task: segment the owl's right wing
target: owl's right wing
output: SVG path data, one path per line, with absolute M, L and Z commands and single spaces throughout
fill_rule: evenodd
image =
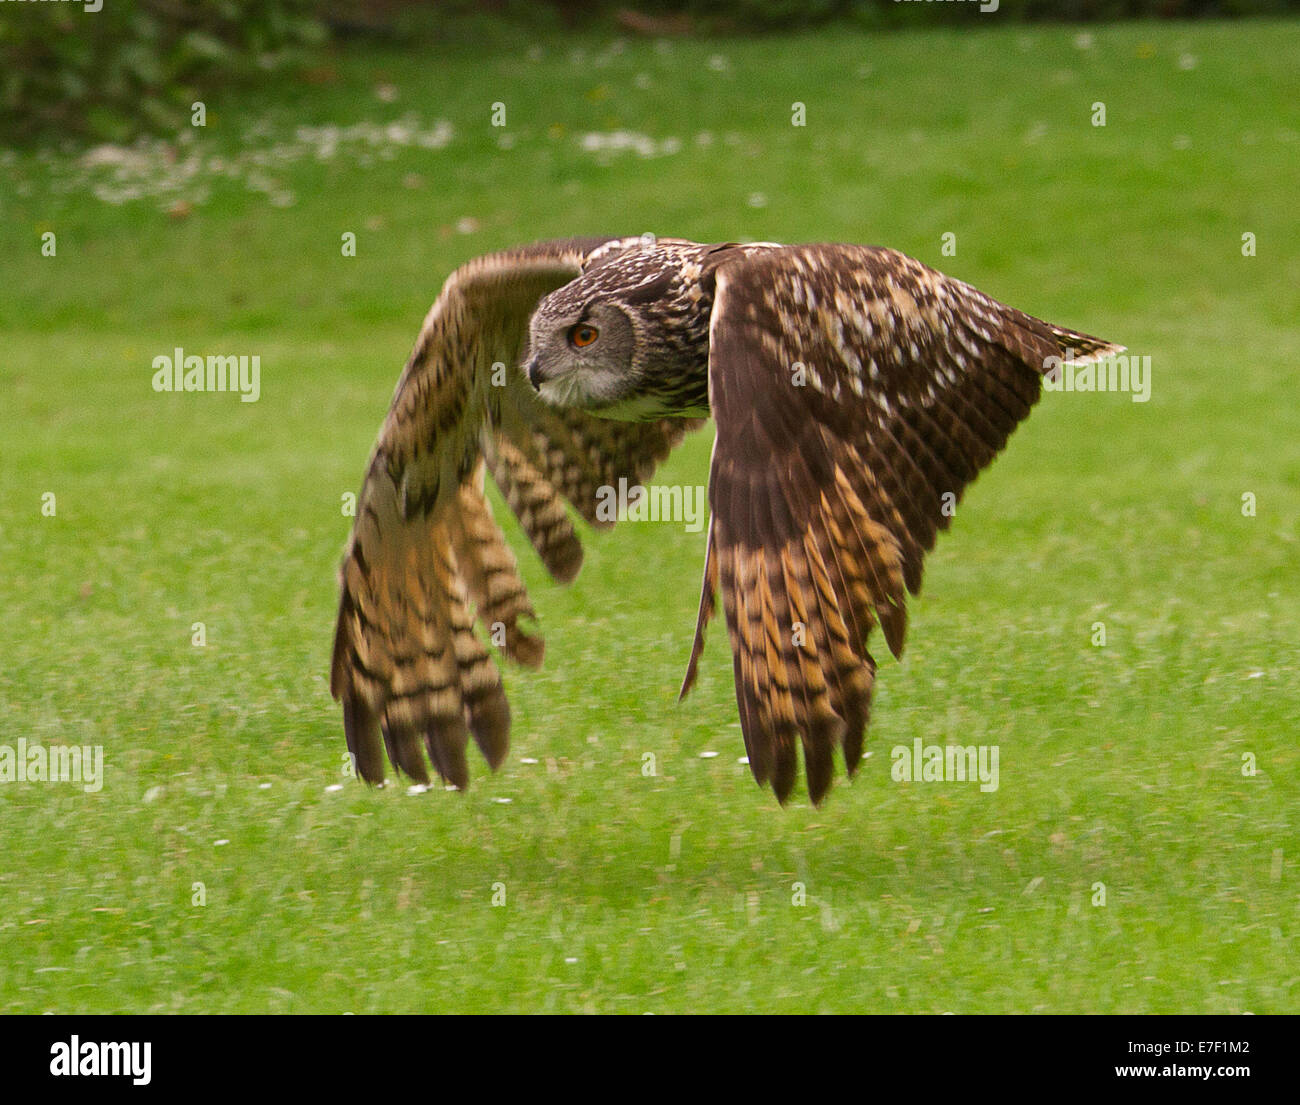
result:
M 792 790 L 802 745 L 809 795 L 819 803 L 830 784 L 837 744 L 851 774 L 861 755 L 875 673 L 866 637 L 878 625 L 892 654 L 901 654 L 906 628 L 906 597 L 920 588 L 923 561 L 967 485 L 993 460 L 1039 397 L 1042 375 L 1067 351 L 1080 362 L 1120 351 L 1123 347 L 1040 321 L 892 250 L 839 245 L 738 249 L 740 258 L 717 268 L 710 346 L 710 401 L 717 428 L 709 491 L 711 515 L 700 616 L 683 695 L 694 677 L 716 592 L 721 592 L 733 654 L 739 712 L 752 773 L 783 802 Z
M 578 277 L 592 253 L 619 240 L 596 238 L 546 242 L 477 258 L 458 269 L 447 281 L 427 317 L 397 388 L 371 457 L 340 574 L 341 594 L 332 660 L 331 693 L 341 701 L 348 747 L 359 775 L 370 783 L 384 780 L 384 747 L 396 768 L 420 782 L 430 781 L 424 752 L 444 781 L 462 788 L 469 784 L 465 752 L 471 734 L 493 769 L 501 763 L 508 746 L 510 715 L 499 672 L 473 625 L 476 616 L 490 640 L 514 660 L 534 667 L 542 663 L 543 641 L 520 628 L 519 620 L 535 616 L 515 561 L 484 495 L 484 471 L 489 470 L 551 575 L 564 583 L 574 578 L 583 555 L 564 500 L 595 526 L 610 524 L 596 516 L 599 488 L 643 482 L 697 421 L 611 422 L 578 411 L 549 408 L 538 399 L 518 368 L 531 314 L 540 298 Z

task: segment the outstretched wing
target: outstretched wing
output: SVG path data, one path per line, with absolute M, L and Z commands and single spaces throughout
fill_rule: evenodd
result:
M 710 403 L 718 427 L 710 479 L 711 518 L 700 617 L 683 693 L 691 686 L 718 588 L 722 593 L 732 649 L 740 716 L 752 773 L 784 802 L 793 786 L 801 743 L 810 798 L 819 803 L 831 783 L 834 747 L 841 745 L 850 775 L 859 762 L 876 669 L 866 639 L 878 624 L 893 655 L 902 651 L 906 626 L 905 593 L 919 590 L 923 560 L 968 484 L 993 459 L 1038 398 L 1046 360 L 1071 349 L 1079 360 L 1119 351 L 1120 347 L 1042 322 L 896 252 L 862 247 L 825 245 L 756 250 L 718 269 L 711 328 Z
M 474 628 L 475 617 L 500 651 L 523 664 L 540 665 L 544 643 L 518 624 L 535 615 L 511 552 L 484 496 L 484 472 L 489 469 L 552 576 L 568 582 L 580 568 L 582 552 L 563 499 L 594 523 L 598 488 L 625 478 L 640 483 L 696 422 L 615 423 L 542 405 L 517 369 L 531 314 L 540 298 L 579 276 L 585 260 L 609 239 L 579 239 L 544 243 L 477 258 L 450 276 L 427 318 L 399 383 L 372 455 L 357 505 L 357 517 L 340 572 L 341 596 L 332 660 L 331 691 L 342 703 L 348 745 L 360 777 L 375 783 L 385 777 L 383 746 L 397 769 L 421 782 L 430 781 L 425 752 L 442 779 L 463 789 L 469 783 L 465 752 L 471 734 L 492 768 L 500 765 L 508 746 L 510 715 L 499 671 Z

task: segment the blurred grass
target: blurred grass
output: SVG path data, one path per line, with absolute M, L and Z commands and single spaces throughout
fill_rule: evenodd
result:
M 219 178 L 186 215 L 189 185 L 116 206 L 89 197 L 73 154 L 7 155 L 0 163 L 0 396 L 0 742 L 103 744 L 108 777 L 97 795 L 63 784 L 0 785 L 0 1009 L 7 1011 L 1007 1011 L 1296 1012 L 1296 866 L 1300 453 L 1296 168 L 1300 147 L 1300 25 L 1100 27 L 1084 47 L 1072 28 L 618 44 L 583 37 L 404 56 L 372 50 L 341 55 L 312 81 L 213 104 L 194 150 L 230 161 L 258 149 L 288 206 Z M 1050 395 L 968 496 L 932 557 L 903 664 L 882 663 L 867 762 L 818 812 L 755 789 L 744 766 L 724 633 L 713 632 L 699 688 L 675 706 L 698 594 L 703 536 L 649 523 L 587 538 L 584 574 L 569 590 L 548 583 L 498 502 L 541 614 L 549 661 L 541 674 L 506 673 L 516 717 L 511 758 L 494 777 L 479 762 L 468 794 L 369 792 L 340 775 L 345 745 L 326 675 L 343 515 L 419 322 L 447 272 L 474 253 L 537 237 L 651 231 L 702 239 L 853 240 L 893 245 L 1041 317 L 1116 339 L 1153 359 L 1153 397 Z M 445 147 L 279 161 L 272 151 L 300 126 L 403 119 L 453 126 Z M 151 358 L 173 350 L 261 355 L 262 399 L 153 393 Z M 892 783 L 889 749 L 916 739 L 999 745 L 1001 788 Z M 628 131 L 681 144 L 663 157 L 591 153 L 581 136 Z M 708 433 L 672 457 L 657 482 L 706 483 Z M 493 103 L 506 104 L 508 149 L 489 122 Z M 57 257 L 39 255 L 44 231 L 57 234 Z

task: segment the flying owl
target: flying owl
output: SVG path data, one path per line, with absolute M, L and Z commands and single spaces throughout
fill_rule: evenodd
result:
M 583 554 L 568 505 L 597 529 L 612 524 L 597 508 L 621 479 L 641 485 L 675 446 L 711 414 L 717 426 L 708 487 L 710 509 L 699 614 L 682 690 L 689 692 L 720 591 L 730 640 L 740 721 L 751 771 L 783 804 L 793 790 L 801 746 L 809 798 L 819 804 L 830 786 L 837 746 L 852 776 L 861 757 L 876 668 L 866 644 L 877 626 L 896 658 L 905 643 L 906 593 L 919 591 L 923 561 L 967 485 L 996 455 L 1039 397 L 1042 375 L 1062 359 L 1097 360 L 1124 348 L 1029 316 L 893 250 L 849 245 L 705 244 L 649 236 L 551 241 L 482 256 L 453 272 L 433 304 L 402 374 L 369 462 L 343 564 L 331 679 L 357 773 L 368 782 L 384 781 L 384 752 L 400 772 L 427 784 L 429 760 L 444 782 L 465 789 L 470 736 L 494 770 L 507 752 L 511 716 L 498 668 L 474 625 L 505 657 L 530 667 L 541 665 L 544 641 L 520 625 L 535 615 L 512 554 L 484 496 L 489 471 L 551 576 L 566 584 L 578 574 Z

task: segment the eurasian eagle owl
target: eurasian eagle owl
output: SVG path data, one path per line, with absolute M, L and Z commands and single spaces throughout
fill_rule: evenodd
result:
M 348 746 L 363 780 L 383 781 L 384 755 L 414 780 L 429 781 L 425 752 L 445 782 L 468 785 L 465 751 L 471 735 L 493 769 L 507 751 L 510 715 L 500 675 L 473 623 L 509 658 L 532 667 L 542 663 L 543 642 L 519 626 L 535 612 L 483 492 L 485 470 L 491 474 L 553 578 L 565 583 L 577 575 L 583 555 L 566 502 L 594 526 L 611 524 L 596 512 L 602 488 L 644 482 L 675 445 L 711 413 L 716 423 L 702 598 L 682 695 L 691 687 L 719 590 L 730 638 L 740 719 L 751 770 L 783 803 L 793 789 L 801 744 L 809 794 L 818 803 L 829 788 L 837 745 L 851 775 L 861 755 L 876 667 L 866 643 L 877 625 L 895 657 L 904 646 L 906 593 L 919 590 L 923 559 L 967 484 L 991 461 L 1039 397 L 1042 375 L 1062 357 L 1096 360 L 1123 348 L 1028 316 L 892 250 L 845 245 L 703 244 L 645 236 L 547 242 L 476 258 L 451 275 L 428 315 L 398 386 L 369 464 L 343 566 L 330 689 L 342 702 Z

